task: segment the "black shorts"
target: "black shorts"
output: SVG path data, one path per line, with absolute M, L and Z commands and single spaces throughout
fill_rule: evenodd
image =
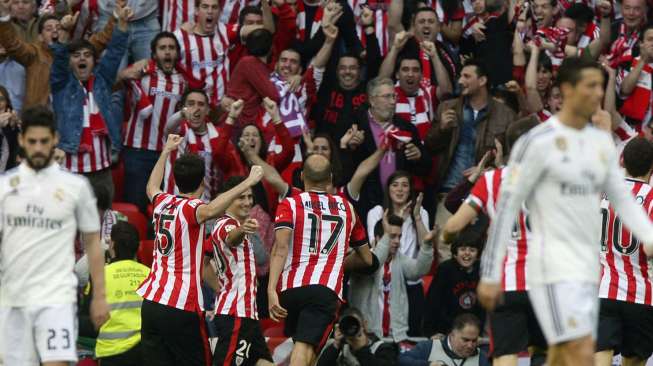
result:
M 147 300 L 143 300 L 141 311 L 142 324 L 141 329 L 141 345 L 144 358 L 144 366 L 177 366 L 181 365 L 188 366 L 210 365 L 211 357 L 206 329 L 206 325 L 203 313 L 186 311 Z
M 339 299 L 333 290 L 321 285 L 311 285 L 303 287 L 294 288 L 283 291 L 280 295 L 280 305 L 288 311 L 288 315 L 285 321 L 285 334 L 292 337 L 295 342 L 301 342 L 313 345 L 318 353 L 328 338 L 337 316 L 337 312 L 339 305 Z
M 248 318 L 244 318 L 225 315 L 216 315 L 213 322 L 217 331 L 218 340 L 214 350 L 213 361 L 213 365 L 218 366 L 229 366 L 234 365 L 241 366 L 255 365 L 261 359 L 267 360 L 273 362 L 272 358 L 258 321 Z
M 619 353 L 624 357 L 644 359 L 648 359 L 653 353 L 653 307 L 646 305 L 638 304 L 615 300 L 600 299 L 599 322 L 597 342 L 597 351 L 614 350 L 615 354 Z
M 504 293 L 504 302 L 496 308 L 494 312 L 489 315 L 491 341 L 490 346 L 491 355 L 494 357 L 517 354 L 526 350 L 531 345 L 546 348 L 547 344 L 534 313 L 528 295 L 527 291 L 510 291 Z

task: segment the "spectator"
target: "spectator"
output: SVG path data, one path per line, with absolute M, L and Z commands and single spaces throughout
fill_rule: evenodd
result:
M 428 340 L 420 342 L 410 351 L 400 354 L 398 366 L 453 366 L 465 364 L 467 366 L 489 366 L 488 358 L 484 351 L 478 347 L 478 342 L 481 329 L 480 321 L 472 314 L 463 314 L 458 316 L 454 319 L 452 331 L 446 336 L 436 339 Z
M 202 88 L 202 83 L 194 79 L 190 73 L 179 64 L 180 54 L 180 46 L 173 33 L 161 32 L 151 41 L 151 57 L 146 63 L 140 62 L 122 70 L 121 74 L 127 78 L 134 76 L 127 83 L 127 90 L 126 106 L 128 118 L 124 128 L 123 153 L 125 168 L 125 201 L 136 204 L 144 212 L 147 205 L 147 198 L 145 194 L 145 187 L 149 174 L 157 160 L 164 143 L 166 125 L 176 111 L 176 106 L 187 87 Z
M 23 41 L 30 43 L 38 41 L 38 36 L 41 32 L 38 31 L 38 20 L 36 11 L 37 7 L 36 0 L 11 0 L 11 4 L 10 8 L 12 21 L 12 25 L 19 38 Z
M 647 1 L 642 0 L 623 0 L 621 8 L 623 18 L 616 21 L 611 25 L 610 38 L 611 45 L 608 58 L 611 67 L 616 68 L 619 72 L 624 68 L 628 68 L 633 60 L 633 57 L 637 55 L 634 51 L 643 34 L 642 32 L 647 23 L 646 16 L 648 9 Z
M 4 86 L 0 85 L 0 126 L 1 130 L 0 135 L 0 172 L 3 172 L 16 166 L 17 164 L 18 141 L 17 140 L 20 123 L 20 121 L 16 112 L 12 107 L 12 103 L 9 92 Z
M 515 113 L 508 107 L 489 97 L 487 71 L 483 64 L 475 60 L 470 60 L 465 63 L 459 81 L 461 88 L 461 96 L 455 99 L 444 102 L 439 106 L 434 122 L 426 138 L 425 145 L 440 158 L 438 177 L 440 182 L 440 192 L 447 192 L 462 180 L 465 171 L 474 166 L 481 158 L 487 150 L 494 148 L 495 144 L 494 140 L 504 134 L 508 126 L 515 118 Z M 442 226 L 450 214 L 444 206 L 444 202 L 441 198 L 436 212 L 436 223 Z M 451 257 L 447 249 L 440 248 L 440 256 L 445 259 Z
M 360 310 L 354 307 L 350 306 L 343 311 L 339 319 L 339 323 L 334 326 L 334 337 L 328 340 L 318 358 L 316 366 L 347 366 L 351 365 L 370 366 L 391 366 L 395 365 L 399 354 L 399 349 L 395 343 L 385 342 L 368 330 L 368 324 Z
M 246 124 L 255 122 L 260 110 L 261 103 L 266 96 L 278 104 L 280 99 L 278 91 L 270 80 L 270 72 L 267 67 L 267 63 L 271 50 L 272 36 L 270 32 L 264 29 L 257 29 L 248 35 L 245 42 L 249 55 L 242 58 L 235 67 L 232 77 L 227 86 L 226 97 L 222 102 L 222 107 L 228 110 L 229 104 L 236 100 L 241 99 L 244 101 L 243 111 L 239 117 L 237 125 L 242 127 Z
M 345 141 L 341 141 L 341 146 L 348 146 L 341 154 L 348 154 L 352 158 L 343 160 L 343 166 L 346 178 L 351 177 L 356 167 L 380 146 L 386 143 L 389 147 L 378 169 L 368 177 L 357 208 L 360 215 L 365 218 L 370 208 L 382 203 L 380 199 L 383 195 L 383 189 L 386 185 L 389 176 L 397 170 L 404 170 L 415 176 L 425 174 L 429 171 L 431 159 L 421 142 L 416 127 L 395 115 L 396 94 L 392 80 L 387 78 L 377 77 L 369 82 L 367 88 L 369 107 L 361 108 L 354 117 L 354 124 Z
M 428 336 L 439 334 L 447 334 L 452 328 L 452 319 L 464 313 L 471 312 L 483 322 L 485 317 L 484 311 L 476 300 L 476 287 L 479 280 L 479 265 L 480 252 L 483 245 L 483 238 L 488 220 L 484 218 L 472 226 L 463 230 L 460 235 L 453 243 L 451 247 L 453 258 L 441 263 L 433 280 L 428 290 L 425 309 L 424 326 L 424 333 Z
M 643 124 L 649 121 L 653 108 L 653 103 L 650 102 L 651 88 L 646 86 L 651 77 L 653 61 L 653 26 L 647 26 L 643 32 L 639 44 L 639 56 L 633 59 L 630 67 L 624 67 L 619 75 L 619 93 L 624 101 L 620 109 L 621 113 L 628 124 L 634 127 L 637 131 L 641 131 Z
M 541 53 L 539 48 L 534 42 L 529 43 L 531 52 L 527 66 L 525 76 L 526 99 L 528 107 L 528 111 L 535 114 L 542 123 L 559 110 L 560 104 L 560 97 L 559 88 L 553 85 L 553 67 L 550 59 L 545 53 Z M 549 103 L 549 97 L 559 96 L 551 99 L 551 103 Z
M 65 155 L 64 167 L 72 172 L 86 175 L 90 181 L 109 186 L 113 197 L 113 183 L 110 169 L 112 151 L 119 151 L 121 145 L 120 122 L 111 111 L 111 89 L 116 77 L 120 61 L 126 49 L 127 21 L 131 13 L 130 7 L 119 8 L 119 26 L 115 31 L 105 54 L 96 64 L 97 52 L 91 43 L 84 40 L 76 41 L 67 46 L 56 43 L 51 44 L 54 60 L 50 77 L 54 110 L 56 114 L 59 137 L 59 148 Z
M 1 85 L 7 88 L 9 97 L 8 101 L 12 104 L 14 110 L 19 114 L 20 114 L 25 96 L 25 70 L 23 66 L 12 58 L 8 57 L 6 49 L 0 45 L 0 85 Z
M 350 281 L 350 301 L 353 306 L 366 310 L 365 318 L 370 327 L 370 331 L 380 337 L 391 337 L 397 342 L 406 341 L 408 337 L 409 323 L 409 311 L 406 281 L 413 281 L 419 279 L 429 271 L 433 258 L 433 249 L 430 242 L 436 237 L 436 231 L 429 233 L 417 214 L 419 231 L 420 249 L 416 259 L 405 255 L 399 251 L 402 234 L 403 218 L 386 212 L 381 223 L 377 223 L 374 229 L 374 236 L 377 242 L 374 252 L 382 266 L 373 275 L 360 275 L 352 274 Z
M 141 337 L 141 305 L 142 299 L 135 291 L 140 283 L 146 279 L 150 272 L 149 268 L 136 261 L 136 256 L 139 246 L 139 237 L 136 228 L 124 220 L 116 224 L 111 231 L 111 245 L 109 249 L 112 263 L 104 267 L 105 274 L 107 301 L 111 307 L 110 318 L 99 330 L 95 350 L 95 354 L 103 366 L 139 366 L 143 364 L 143 358 L 148 356 L 142 353 L 140 345 Z
M 8 56 L 22 65 L 25 69 L 25 96 L 23 102 L 23 108 L 39 105 L 49 105 L 50 87 L 49 81 L 53 59 L 53 54 L 49 47 L 54 43 L 57 43 L 62 36 L 60 21 L 54 15 L 45 15 L 39 19 L 37 28 L 39 36 L 37 40 L 30 42 L 22 40 L 10 22 L 2 19 L 8 15 L 4 2 L 0 2 L 0 47 L 5 48 Z M 113 28 L 113 21 L 110 21 L 103 30 L 89 38 L 89 42 L 100 52 L 104 49 L 111 36 Z

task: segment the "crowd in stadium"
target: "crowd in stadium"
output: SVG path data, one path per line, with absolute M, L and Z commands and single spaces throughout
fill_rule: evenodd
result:
M 139 365 L 303 365 L 517 365 L 520 358 L 533 365 L 544 364 L 548 345 L 528 302 L 527 260 L 530 225 L 525 208 L 517 219 L 500 281 L 507 305 L 489 314 L 477 298 L 482 256 L 511 149 L 522 136 L 559 113 L 583 69 L 569 67 L 577 76 L 557 75 L 567 62 L 593 66 L 601 71 L 601 105 L 591 116 L 592 127 L 610 135 L 638 202 L 653 216 L 653 189 L 648 185 L 653 167 L 653 22 L 653 3 L 639 0 L 0 0 L 0 172 L 4 235 L 0 253 L 0 365 L 62 364 Z M 597 365 L 612 365 L 613 355 L 621 353 L 625 365 L 643 365 L 653 352 L 653 284 L 646 255 L 604 197 L 602 227 L 597 229 L 601 311 L 595 350 Z M 67 304 L 26 277 L 12 275 L 31 266 L 7 240 L 39 230 L 65 230 L 68 222 L 44 217 L 43 210 L 67 210 L 68 189 L 56 186 L 75 187 L 74 281 L 61 278 L 63 285 L 75 284 L 75 328 L 39 327 L 38 314 L 30 321 L 36 335 L 24 351 L 12 307 Z M 21 185 L 39 181 L 48 192 L 41 204 L 27 203 L 24 216 L 17 215 L 9 197 L 19 194 Z M 61 170 L 86 177 L 89 184 L 48 171 L 51 158 Z M 39 265 L 74 269 L 67 261 L 38 261 Z M 100 251 L 93 250 L 89 232 L 99 232 Z M 22 286 L 36 286 L 39 296 L 26 295 Z M 569 186 L 570 194 L 585 194 L 584 187 Z M 569 147 L 563 138 L 554 148 L 563 152 Z M 296 341 L 292 354 L 282 347 Z

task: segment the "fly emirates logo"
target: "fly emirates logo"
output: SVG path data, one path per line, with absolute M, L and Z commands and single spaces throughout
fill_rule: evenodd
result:
M 5 214 L 5 223 L 7 227 L 18 228 L 26 227 L 39 229 L 60 230 L 63 226 L 63 220 L 51 218 L 44 216 L 45 211 L 44 207 L 32 204 L 27 204 L 24 214 L 20 215 L 10 214 Z

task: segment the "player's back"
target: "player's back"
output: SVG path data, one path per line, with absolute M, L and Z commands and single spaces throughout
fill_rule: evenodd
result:
M 204 224 L 197 222 L 196 209 L 204 203 L 198 199 L 191 199 L 160 192 L 154 198 L 154 228 L 155 232 L 154 257 L 150 274 L 137 291 L 142 296 L 148 300 L 180 309 L 190 311 L 195 311 L 203 308 L 200 273 L 204 235 Z
M 364 230 L 350 203 L 341 197 L 321 192 L 304 192 L 284 199 L 278 207 L 275 227 L 280 228 L 287 227 L 293 230 L 289 252 L 281 279 L 281 291 L 286 289 L 318 284 L 328 287 L 341 297 L 344 258 L 349 246 L 355 247 L 366 243 Z
M 609 172 L 618 170 L 615 150 L 609 135 L 589 125 L 580 130 L 565 126 L 554 116 L 542 125 L 537 126 L 519 140 L 513 151 L 510 164 L 515 167 L 506 178 L 524 184 L 509 184 L 509 194 L 525 193 L 533 239 L 529 243 L 528 270 L 529 284 L 539 284 L 573 280 L 596 283 L 599 275 L 598 246 L 600 227 L 600 194 L 605 187 Z M 530 176 L 517 178 L 518 175 Z
M 600 257 L 601 265 L 601 279 L 599 291 L 599 297 L 607 299 L 625 301 L 641 304 L 653 305 L 653 299 L 651 277 L 649 271 L 651 267 L 640 241 L 627 229 L 612 207 L 609 200 L 604 196 L 601 202 L 601 253 Z M 646 183 L 628 178 L 627 183 L 637 202 L 643 206 L 649 217 L 653 217 L 653 187 Z
M 77 232 L 99 232 L 100 226 L 99 217 L 91 188 L 86 178 L 63 171 L 57 163 L 37 172 L 23 164 L 0 177 L 0 209 L 3 214 L 2 221 L 2 245 L 0 245 L 0 272 L 2 276 L 0 283 L 0 304 L 15 306 L 62 304 L 74 303 L 76 299 L 76 289 L 77 279 L 73 272 L 74 260 L 74 240 Z

